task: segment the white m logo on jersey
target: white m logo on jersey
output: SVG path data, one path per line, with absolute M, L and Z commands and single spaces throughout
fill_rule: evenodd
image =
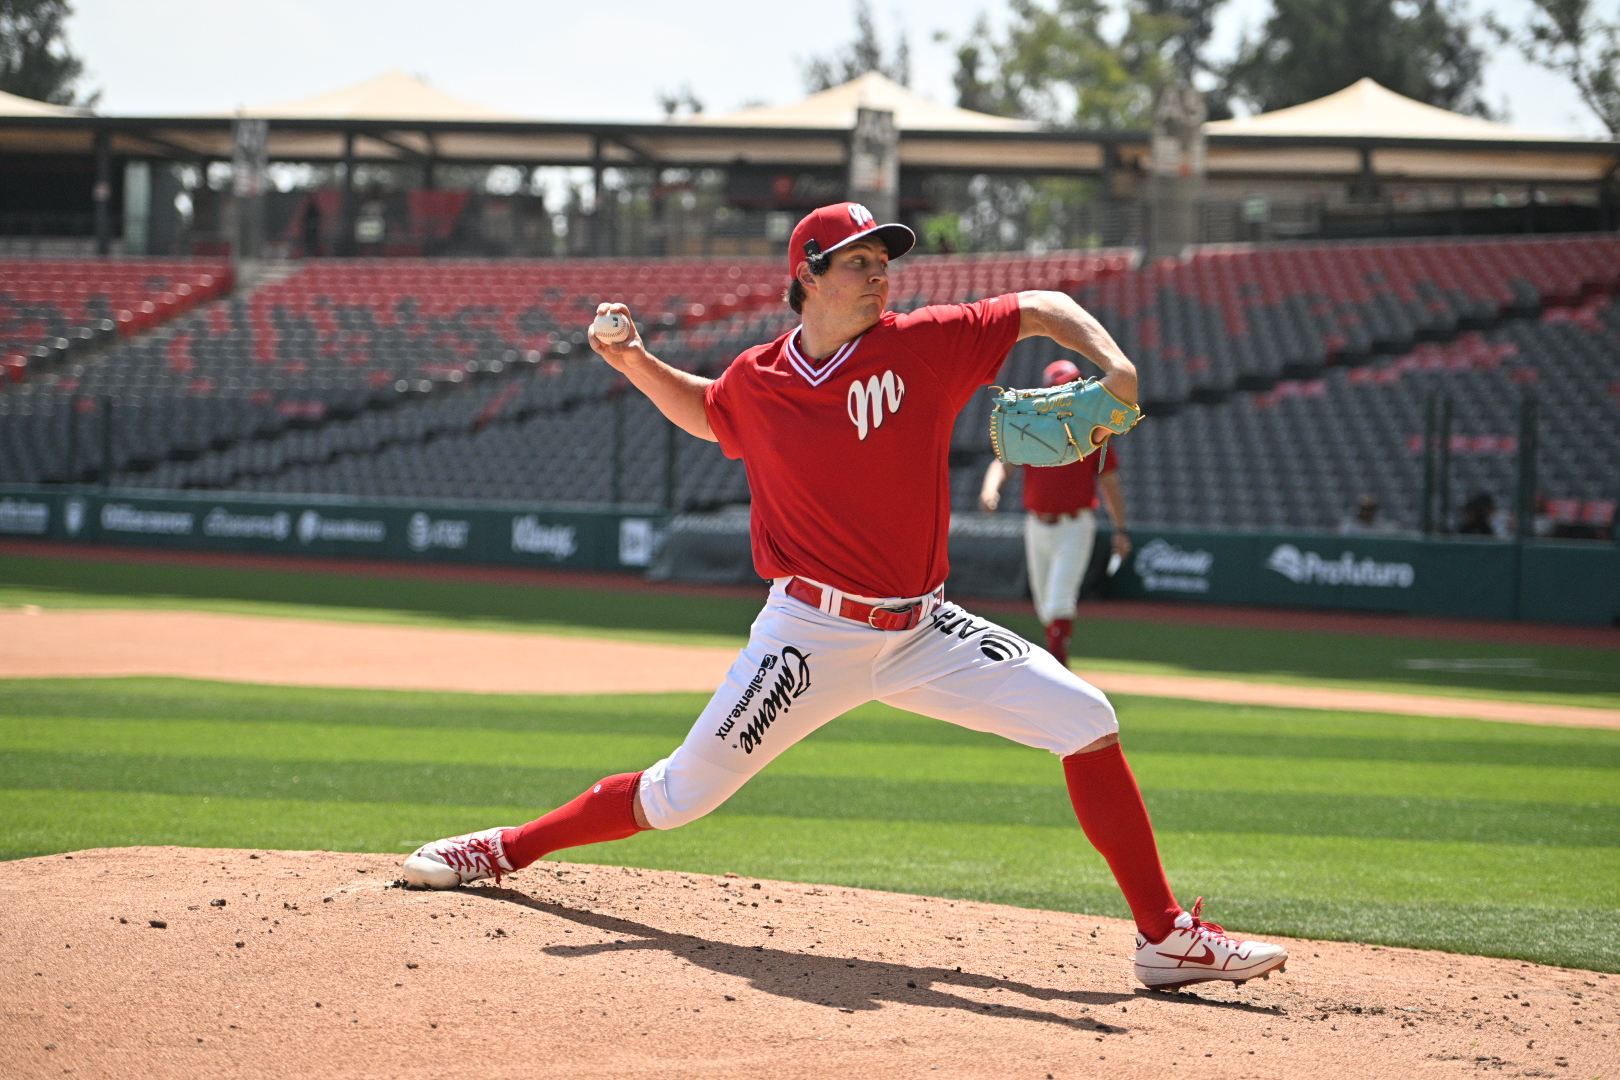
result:
M 871 430 L 882 426 L 885 415 L 885 405 L 890 415 L 898 411 L 905 392 L 904 382 L 889 369 L 880 378 L 874 375 L 864 383 L 857 379 L 850 384 L 847 396 L 847 412 L 857 429 L 859 438 L 864 441 Z

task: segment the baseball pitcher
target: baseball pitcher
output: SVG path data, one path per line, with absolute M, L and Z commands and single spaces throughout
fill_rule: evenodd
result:
M 569 803 L 523 826 L 489 829 L 426 844 L 403 863 L 408 884 L 444 889 L 513 872 L 556 850 L 682 826 L 711 812 L 786 749 L 842 713 L 871 700 L 1048 750 L 1059 758 L 1080 825 L 1111 868 L 1138 924 L 1135 974 L 1147 986 L 1167 988 L 1212 980 L 1241 981 L 1281 969 L 1288 955 L 1278 946 L 1234 939 L 1178 904 L 1166 880 L 1145 806 L 1120 746 L 1115 712 L 1103 694 L 1026 640 L 947 601 L 948 455 L 954 418 L 976 390 L 994 379 L 1015 341 L 1044 334 L 1101 368 L 1100 390 L 1039 402 L 1013 399 L 997 445 L 1054 445 L 1071 459 L 1135 422 L 1136 370 L 1101 325 L 1066 294 L 1029 292 L 899 314 L 888 311 L 889 263 L 912 249 L 915 235 L 902 224 L 878 224 L 863 205 L 842 203 L 818 209 L 799 222 L 789 242 L 787 300 L 803 322 L 777 340 L 747 350 L 715 380 L 676 370 L 649 354 L 624 304 L 601 304 L 614 343 L 592 330 L 591 346 L 679 426 L 744 462 L 752 494 L 752 549 L 756 570 L 773 584 L 747 644 L 680 747 L 642 772 L 606 777 Z

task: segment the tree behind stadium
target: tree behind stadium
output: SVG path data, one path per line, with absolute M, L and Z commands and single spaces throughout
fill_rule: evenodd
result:
M 1257 37 L 1244 39 L 1234 62 L 1225 71 L 1224 90 L 1231 99 L 1245 102 L 1254 112 L 1267 112 L 1321 98 L 1368 76 L 1390 90 L 1441 108 L 1479 116 L 1492 115 L 1479 94 L 1485 51 L 1474 43 L 1463 11 L 1440 0 L 1274 0 L 1273 12 Z
M 910 84 L 909 42 L 902 28 L 891 59 L 885 59 L 885 50 L 880 40 L 869 0 L 857 0 L 855 7 L 856 36 L 854 40 L 830 56 L 810 58 L 803 66 L 803 75 L 807 91 L 817 93 L 843 84 L 870 72 L 878 72 L 904 87 Z
M 83 62 L 68 50 L 63 25 L 73 9 L 65 0 L 0 0 L 0 91 L 35 100 L 61 105 L 93 105 L 99 93 L 77 101 L 75 87 L 83 72 Z
M 1532 8 L 1523 30 L 1515 31 L 1489 14 L 1484 22 L 1500 41 L 1516 46 L 1529 61 L 1568 78 L 1586 103 L 1614 137 L 1620 137 L 1620 21 L 1606 22 L 1600 18 L 1591 0 L 1531 0 Z
M 957 50 L 956 86 L 959 106 L 996 114 L 1041 120 L 1058 127 L 1099 128 L 1143 128 L 1149 124 L 1154 92 L 1173 76 L 1183 20 L 1160 6 L 1156 10 L 1139 0 L 1128 5 L 1122 30 L 1109 34 L 1111 6 L 1100 0 L 1057 0 L 1049 6 L 1030 0 L 1013 0 L 1005 37 L 996 41 L 983 18 Z

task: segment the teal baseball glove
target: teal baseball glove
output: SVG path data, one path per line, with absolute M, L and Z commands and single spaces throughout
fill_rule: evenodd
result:
M 1093 432 L 1099 429 L 1115 436 L 1129 431 L 1141 418 L 1140 408 L 1123 403 L 1095 379 L 1084 379 L 1049 388 L 1024 390 L 995 388 L 990 424 L 991 441 L 997 457 L 1006 463 L 1039 466 L 1066 465 L 1085 458 L 1100 447 L 1092 442 Z

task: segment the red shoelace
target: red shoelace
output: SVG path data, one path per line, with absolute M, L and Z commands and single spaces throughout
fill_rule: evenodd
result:
M 483 869 L 493 876 L 497 886 L 501 883 L 503 871 L 500 865 L 499 856 L 490 840 L 484 837 L 474 837 L 463 842 L 450 852 L 446 853 L 447 861 L 452 859 L 465 860 L 471 869 Z
M 1219 924 L 1202 921 L 1200 917 L 1203 901 L 1203 897 L 1199 896 L 1189 914 L 1193 921 L 1193 926 L 1189 929 L 1196 934 L 1212 938 L 1223 944 L 1229 943 L 1234 948 L 1238 946 L 1239 942 L 1229 936 Z

